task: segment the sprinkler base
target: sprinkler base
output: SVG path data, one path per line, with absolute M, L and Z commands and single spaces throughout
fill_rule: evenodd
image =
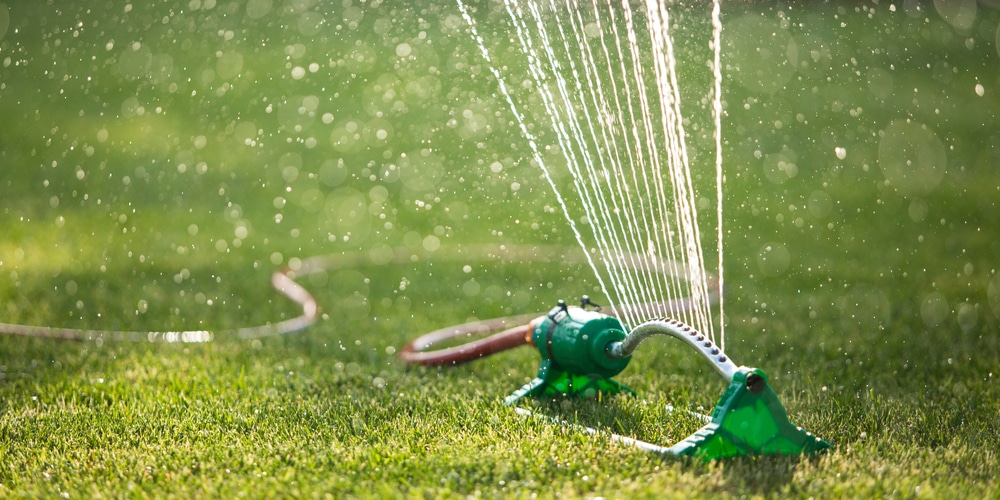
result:
M 623 393 L 635 395 L 634 391 L 626 386 L 610 378 L 604 378 L 596 376 L 579 375 L 554 367 L 552 361 L 544 358 L 536 378 L 505 398 L 503 403 L 509 406 L 526 397 L 551 397 L 566 396 L 590 399 Z
M 790 423 L 785 410 L 767 381 L 767 377 L 761 369 L 741 367 L 733 375 L 732 381 L 720 399 L 711 417 L 711 422 L 687 438 L 669 448 L 669 452 L 680 455 L 701 457 L 708 460 L 749 455 L 809 455 L 832 448 L 830 444 L 807 431 Z

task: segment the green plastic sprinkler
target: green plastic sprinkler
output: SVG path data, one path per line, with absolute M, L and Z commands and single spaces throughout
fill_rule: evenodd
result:
M 624 329 L 618 319 L 598 312 L 577 307 L 569 307 L 561 300 L 558 305 L 542 318 L 532 324 L 529 342 L 536 347 L 541 355 L 542 361 L 536 378 L 506 398 L 504 403 L 511 406 L 526 396 L 545 397 L 564 395 L 593 398 L 601 394 L 617 394 L 623 391 L 634 395 L 632 390 L 612 379 L 628 365 L 631 356 L 609 357 L 605 347 L 626 337 Z
M 709 339 L 692 327 L 672 318 L 646 321 L 627 333 L 618 318 L 587 308 L 591 304 L 586 296 L 579 307 L 568 306 L 562 301 L 547 314 L 524 325 L 508 329 L 491 337 L 448 349 L 426 352 L 431 345 L 447 338 L 501 328 L 524 319 L 520 317 L 479 322 L 443 329 L 420 337 L 401 351 L 400 355 L 406 362 L 430 365 L 455 364 L 471 360 L 517 345 L 532 343 L 543 358 L 538 373 L 534 379 L 505 398 L 504 403 L 529 416 L 531 411 L 516 406 L 519 401 L 528 397 L 555 397 L 560 396 L 590 398 L 621 393 L 634 394 L 632 390 L 612 379 L 626 368 L 638 344 L 655 335 L 666 335 L 679 339 L 699 352 L 729 384 L 710 416 L 704 416 L 706 424 L 696 432 L 673 446 L 666 447 L 612 434 L 611 438 L 652 451 L 669 454 L 698 457 L 708 460 L 749 455 L 810 455 L 831 448 L 829 443 L 789 422 L 786 411 L 769 385 L 767 376 L 761 369 L 738 366 Z M 586 432 L 597 433 L 594 429 L 583 427 Z

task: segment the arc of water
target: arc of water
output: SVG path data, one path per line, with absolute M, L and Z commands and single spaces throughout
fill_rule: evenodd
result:
M 722 131 L 721 118 L 722 114 L 721 85 L 722 81 L 721 64 L 721 36 L 722 32 L 721 11 L 721 0 L 713 0 L 712 22 L 713 30 L 713 74 L 714 80 L 713 109 L 716 149 L 717 216 L 718 285 L 720 290 L 724 290 L 723 241 L 723 190 L 724 180 L 722 142 Z M 724 303 L 720 294 L 719 307 L 720 348 L 725 351 L 725 326 Z
M 643 284 L 638 278 L 646 274 L 618 272 L 622 267 L 631 268 L 628 262 L 622 262 L 635 251 L 628 248 L 630 230 L 620 220 L 621 211 L 615 196 L 602 196 L 601 184 L 609 178 L 604 156 L 600 154 L 593 155 L 586 143 L 586 136 L 577 114 L 570 103 L 562 117 L 553 114 L 553 125 L 561 129 L 562 122 L 567 123 L 573 134 L 565 139 L 572 140 L 574 148 L 580 151 L 579 160 L 573 148 L 564 150 L 572 173 L 586 199 L 587 214 L 598 233 L 598 243 L 605 261 L 613 273 L 620 275 L 620 285 L 629 296 L 630 303 L 646 303 L 652 301 L 648 283 Z M 592 140 L 596 141 L 595 126 L 591 119 L 591 114 L 584 95 L 580 76 L 572 57 L 567 57 L 574 83 L 575 96 L 582 108 Z M 553 69 L 557 72 L 560 68 L 559 58 L 552 49 L 554 45 L 548 34 L 541 15 L 536 6 L 532 5 L 531 11 L 542 39 L 541 44 Z M 555 85 L 563 102 L 571 103 L 574 97 L 563 79 L 555 78 Z M 570 54 L 567 37 L 561 23 L 557 23 L 566 53 Z M 617 222 L 612 214 L 619 214 Z
M 595 238 L 602 255 L 607 254 L 607 249 L 617 247 L 622 239 L 618 234 L 611 220 L 605 197 L 601 196 L 598 188 L 592 184 L 593 176 L 580 169 L 593 164 L 593 159 L 584 144 L 582 131 L 564 80 L 553 77 L 553 84 L 565 106 L 561 109 L 556 99 L 546 88 L 547 80 L 538 66 L 532 64 L 530 70 L 538 88 L 542 89 L 539 94 L 547 111 L 569 171 L 572 175 L 574 185 L 581 196 L 581 203 L 590 224 L 594 229 Z M 534 55 L 537 61 L 546 60 L 551 68 L 554 75 L 558 75 L 562 67 L 552 48 L 552 43 L 544 26 L 542 17 L 535 4 L 528 4 L 542 42 L 537 50 L 529 37 L 523 36 L 527 30 L 522 12 L 516 1 L 505 2 L 510 16 L 516 21 L 518 38 L 525 53 Z M 609 259 L 602 259 L 616 288 L 634 287 L 628 277 L 610 271 L 613 264 Z
M 669 136 L 672 156 L 668 162 L 675 195 L 674 201 L 681 208 L 675 211 L 679 220 L 678 225 L 684 229 L 680 234 L 687 260 L 693 269 L 704 269 L 704 260 L 700 244 L 701 238 L 696 214 L 693 184 L 691 178 L 683 125 L 680 119 L 680 99 L 675 71 L 672 44 L 668 31 L 668 13 L 663 5 L 657 5 L 651 1 L 646 1 L 647 17 L 654 50 L 654 69 L 661 96 L 668 97 L 660 100 L 662 126 Z M 700 273 L 692 277 L 692 296 L 696 305 L 693 309 L 695 325 L 714 338 L 714 331 L 710 317 L 706 273 Z
M 662 182 L 663 177 L 662 164 L 659 153 L 660 145 L 655 139 L 657 135 L 652 122 L 652 110 L 645 80 L 645 71 L 642 64 L 637 41 L 637 35 L 631 10 L 627 4 L 627 0 L 623 0 L 623 9 L 629 52 L 632 63 L 632 72 L 636 86 L 634 95 L 638 95 L 642 119 L 638 120 L 642 127 L 645 151 L 640 146 L 637 135 L 636 150 L 643 174 L 651 169 L 654 182 L 651 190 L 649 175 L 642 175 L 647 196 L 654 200 L 654 232 L 657 226 L 670 230 L 671 226 L 669 222 L 670 204 Z M 676 169 L 675 150 L 672 131 L 663 123 L 660 129 L 666 136 L 669 151 L 668 162 L 669 172 L 673 173 Z M 671 184 L 674 191 L 674 211 L 675 217 L 682 214 L 677 205 L 676 178 Z M 648 233 L 656 244 L 664 240 L 655 233 Z M 658 101 L 662 103 L 663 99 L 672 95 L 661 91 Z M 685 228 L 678 219 L 676 228 Z M 633 125 L 634 135 L 638 133 L 638 126 Z M 678 235 L 683 235 L 685 231 L 679 231 Z M 671 247 L 668 241 L 664 246 Z M 620 38 L 616 35 L 616 44 Z M 661 114 L 664 109 L 661 103 Z M 657 54 L 653 52 L 654 60 Z M 663 114 L 663 119 L 668 118 Z
M 602 226 L 602 218 L 594 208 L 595 199 L 600 199 L 599 195 L 591 193 L 584 178 L 578 169 L 579 164 L 570 136 L 564 124 L 573 122 L 573 116 L 560 110 L 553 97 L 546 89 L 547 79 L 537 64 L 530 64 L 529 69 L 551 121 L 560 149 L 566 160 L 577 191 L 582 197 L 581 201 L 586 215 L 592 225 Z M 526 35 L 527 28 L 523 20 L 523 13 L 516 2 L 505 2 L 508 13 L 515 22 L 515 32 L 523 53 L 532 60 L 539 61 L 539 55 L 530 40 Z M 602 231 L 595 231 L 598 243 L 602 249 L 609 246 L 607 235 Z M 616 273 L 608 272 L 609 277 L 616 289 L 622 287 L 621 279 Z M 538 157 L 539 164 L 552 183 L 547 167 L 542 159 Z M 574 228 L 574 232 L 579 235 L 572 217 L 567 214 L 567 219 Z M 607 269 L 610 264 L 606 259 L 602 261 Z M 548 53 L 549 60 L 554 63 L 552 54 Z M 586 251 L 587 247 L 580 238 L 580 242 Z M 552 69 L 557 72 L 560 68 L 556 65 Z M 563 204 L 564 213 L 568 213 L 567 207 Z
M 656 287 L 651 277 L 660 275 L 651 273 L 648 265 L 638 265 L 634 262 L 627 262 L 622 254 L 622 246 L 616 242 L 623 238 L 612 238 L 612 248 L 603 247 L 606 262 L 614 263 L 614 271 L 622 274 L 628 287 L 623 291 L 629 295 L 628 301 L 632 303 L 649 302 L 651 297 L 663 297 L 663 293 Z M 581 164 L 587 175 L 581 177 L 577 173 L 577 178 L 585 178 L 593 183 L 599 180 L 609 181 L 611 177 L 605 162 L 605 154 L 590 155 L 579 121 L 571 107 L 567 112 L 576 144 L 583 154 L 585 161 Z M 621 224 L 621 213 L 630 214 L 634 205 L 621 206 L 617 201 L 621 197 L 613 195 L 597 198 L 599 206 L 598 214 L 617 214 L 617 221 L 606 217 L 605 221 L 611 224 L 618 223 L 623 231 L 616 234 L 625 236 L 624 240 L 632 258 L 639 254 L 646 254 L 637 243 L 634 237 L 637 231 L 629 230 L 630 226 Z M 584 86 L 576 67 L 569 44 L 570 39 L 566 34 L 560 16 L 555 16 L 555 23 L 561 36 L 566 58 L 569 64 L 575 85 L 576 94 L 593 141 L 598 142 L 594 131 L 597 127 L 591 119 L 591 113 L 587 104 L 587 99 L 582 90 Z M 542 38 L 541 47 L 545 48 L 554 73 L 558 73 L 560 63 L 551 49 L 554 45 L 548 34 L 537 7 L 532 6 L 531 10 L 535 18 L 535 23 Z M 562 99 L 566 101 L 571 98 L 562 79 L 555 78 Z M 578 46 L 589 48 L 579 37 L 580 29 L 573 26 Z M 553 12 L 557 10 L 555 4 L 550 0 L 549 5 Z M 567 10 L 572 11 L 576 5 L 567 4 Z M 647 121 L 643 121 L 647 129 L 647 137 L 650 137 Z M 600 186 L 594 185 L 594 192 L 600 192 Z M 607 198 L 612 201 L 610 209 L 605 201 Z M 648 195 L 649 182 L 644 185 Z M 592 161 L 594 155 L 598 158 L 598 163 Z M 571 20 L 573 19 L 572 12 L 567 12 Z M 588 68 L 588 64 L 583 64 L 583 68 Z M 577 165 L 571 156 L 570 161 Z M 645 266 L 647 272 L 641 272 Z M 624 270 L 636 271 L 631 273 Z M 639 212 L 645 213 L 646 209 Z M 651 314 L 652 310 L 645 313 Z
M 679 96 L 676 79 L 668 78 L 672 73 L 673 57 L 665 24 L 656 16 L 661 13 L 647 2 L 647 21 L 653 47 L 654 71 L 656 78 L 660 108 L 661 130 L 666 133 L 668 170 L 672 183 L 675 222 L 680 230 L 677 234 L 686 259 L 694 269 L 704 270 L 703 261 L 700 257 L 700 238 L 694 213 L 693 192 L 691 185 L 679 109 Z M 655 135 L 651 119 L 652 114 L 645 84 L 645 77 L 638 50 L 636 31 L 631 11 L 626 0 L 622 6 L 632 65 L 632 70 L 642 113 L 646 152 L 656 178 L 662 178 L 660 167 L 659 146 L 653 139 Z M 713 332 L 707 307 L 699 307 L 693 310 L 694 320 L 687 319 L 709 333 Z M 704 272 L 695 273 L 692 290 L 699 306 L 707 305 L 702 292 L 705 288 Z M 664 225 L 668 224 L 666 189 L 657 189 L 657 215 Z M 636 126 L 632 126 L 637 146 L 636 152 L 641 164 L 646 165 L 644 152 L 638 148 L 639 137 Z M 616 43 L 620 50 L 620 37 L 616 33 Z
M 606 174 L 606 181 L 610 189 L 615 211 L 623 228 L 632 228 L 641 222 L 648 235 L 648 222 L 645 217 L 637 218 L 630 208 L 636 206 L 629 188 L 623 183 L 624 177 L 618 145 L 614 133 L 609 133 L 608 128 L 615 126 L 613 121 L 598 127 L 589 122 L 590 112 L 585 112 L 593 134 L 593 128 L 599 128 L 601 133 L 600 141 L 595 137 L 594 141 L 604 144 L 604 154 L 597 155 Z M 650 303 L 649 296 L 673 298 L 663 283 L 663 275 L 652 270 L 655 259 L 642 259 L 641 257 L 648 254 L 639 241 L 635 230 L 625 230 L 626 248 L 629 254 L 629 261 L 624 263 L 624 268 L 632 270 L 643 291 L 642 303 Z M 583 86 L 589 89 L 589 96 L 595 110 L 601 110 L 609 107 L 600 78 L 592 74 L 591 68 L 597 68 L 597 63 L 589 45 L 581 36 L 583 29 L 583 21 L 578 6 L 574 3 L 566 5 L 575 42 L 584 49 L 587 64 L 582 64 L 586 78 L 586 86 L 577 79 L 577 87 Z M 564 37 L 565 52 L 570 53 L 568 37 Z M 641 314 L 648 315 L 653 314 L 654 310 L 647 308 Z M 586 103 L 586 98 L 581 95 L 581 101 Z M 599 26 L 598 31 L 603 32 Z
M 621 45 L 621 37 L 617 28 L 617 20 L 613 8 L 609 12 L 611 19 L 609 25 L 612 31 L 615 50 L 619 64 L 618 68 L 613 67 L 611 53 L 604 35 L 606 32 L 602 23 L 597 1 L 593 0 L 595 19 L 601 38 L 601 46 L 608 74 L 614 75 L 617 68 L 622 74 L 626 74 L 625 59 Z M 628 183 L 621 183 L 625 193 L 629 193 L 627 200 L 628 206 L 633 207 L 639 206 L 638 216 L 633 219 L 642 221 L 643 234 L 649 235 L 658 232 L 665 233 L 669 236 L 673 231 L 668 219 L 665 224 L 650 230 L 649 211 L 645 210 L 642 197 L 637 197 L 638 203 L 632 200 Z M 637 145 L 631 145 L 629 139 L 631 135 L 623 133 L 622 137 L 624 144 L 633 185 L 636 190 L 641 190 L 640 184 L 635 173 L 642 169 L 641 160 L 633 151 L 641 151 Z M 610 82 L 617 116 L 625 118 L 617 86 L 613 78 Z M 671 282 L 666 286 L 664 295 L 671 300 L 682 295 L 676 280 Z M 665 247 L 668 262 L 677 262 L 671 245 Z M 665 249 L 658 245 L 661 240 L 657 237 L 654 241 L 654 253 L 660 257 Z M 624 80 L 623 89 L 626 94 L 626 102 L 630 102 L 633 91 Z M 635 118 L 630 109 L 628 116 L 633 125 L 629 130 L 636 131 Z M 637 249 L 637 254 L 650 255 L 647 249 Z M 655 259 L 649 263 L 653 268 L 662 259 Z M 613 150 L 617 156 L 620 149 L 615 141 Z M 639 139 L 632 134 L 637 144 Z M 624 182 L 624 171 L 621 178 Z
M 572 188 L 589 227 L 589 245 L 561 193 L 532 133 L 495 65 L 463 0 L 456 1 L 530 148 L 534 162 L 539 166 L 608 300 L 614 303 L 671 303 L 676 297 L 692 297 L 696 307 L 683 311 L 643 310 L 622 318 L 627 326 L 654 315 L 677 314 L 715 339 L 710 297 L 710 285 L 702 249 L 696 198 L 686 146 L 667 7 L 653 0 L 646 0 L 643 12 L 646 32 L 640 34 L 629 0 L 599 4 L 600 0 L 590 0 L 598 33 L 589 35 L 578 0 L 503 1 L 514 30 L 514 40 L 528 61 L 528 70 L 571 179 Z M 713 23 L 714 75 L 716 79 L 713 107 L 716 132 L 716 166 L 720 283 L 722 266 L 721 70 L 719 66 L 720 37 L 719 0 L 714 0 Z M 640 38 L 651 45 L 649 53 L 640 50 Z M 604 68 L 609 78 L 606 85 L 598 71 Z M 663 274 L 666 265 L 679 267 Z M 590 256 L 599 256 L 600 266 Z
M 557 187 L 548 169 L 540 152 L 534 135 L 529 131 L 525 120 L 518 109 L 506 87 L 505 81 L 499 71 L 493 65 L 488 51 L 465 4 L 460 0 L 456 0 L 464 19 L 470 27 L 470 31 L 479 46 L 482 55 L 487 62 L 491 72 L 497 80 L 499 88 L 518 124 L 522 134 L 528 140 L 533 158 L 543 172 L 543 176 L 549 185 L 577 241 L 584 250 L 584 255 L 589 267 L 593 270 L 601 288 L 607 291 L 607 287 L 590 253 L 586 251 L 586 245 L 581 234 L 569 212 L 568 208 Z

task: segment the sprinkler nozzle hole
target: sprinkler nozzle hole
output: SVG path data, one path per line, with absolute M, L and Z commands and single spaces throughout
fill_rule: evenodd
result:
M 752 373 L 747 376 L 746 381 L 746 386 L 748 390 L 752 393 L 759 393 L 765 389 L 766 383 L 765 379 L 761 376 L 754 373 Z

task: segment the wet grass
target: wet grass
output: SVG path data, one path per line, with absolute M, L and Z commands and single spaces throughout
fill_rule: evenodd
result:
M 727 73 L 727 350 L 738 363 L 764 369 L 793 421 L 835 445 L 821 457 L 748 458 L 709 463 L 653 455 L 573 430 L 518 416 L 499 402 L 535 374 L 539 357 L 525 348 L 450 369 L 406 368 L 393 355 L 411 338 L 451 323 L 536 311 L 594 290 L 588 270 L 562 257 L 575 243 L 555 210 L 477 52 L 446 2 L 421 11 L 382 5 L 361 11 L 301 2 L 250 20 L 236 3 L 181 2 L 181 6 L 133 4 L 110 24 L 87 8 L 8 4 L 10 27 L 1 33 L 0 114 L 8 118 L 0 127 L 0 320 L 36 325 L 124 329 L 223 329 L 284 319 L 297 311 L 268 287 L 271 271 L 293 259 L 325 254 L 360 255 L 351 265 L 302 280 L 323 306 L 324 319 L 302 334 L 246 342 L 224 338 L 202 345 L 71 342 L 0 336 L 0 496 L 23 497 L 470 497 L 995 497 L 998 493 L 1000 314 L 997 99 L 1000 88 L 997 12 L 981 5 L 974 22 L 944 21 L 931 5 L 866 8 L 804 4 L 724 6 L 730 40 Z M 643 345 L 620 379 L 639 395 L 599 402 L 543 401 L 536 409 L 549 415 L 661 444 L 675 443 L 699 424 L 664 407 L 711 408 L 724 388 L 718 378 L 683 346 L 655 340 Z M 942 180 L 897 189 L 879 162 L 881 142 L 891 122 L 908 119 L 932 129 L 948 159 Z M 708 88 L 706 12 L 695 6 L 673 11 L 685 103 L 700 103 Z M 686 108 L 694 165 L 713 154 L 707 112 L 693 104 Z M 480 245 L 547 245 L 536 257 L 503 262 L 473 250 Z M 129 52 L 138 39 L 154 56 L 171 55 L 172 73 L 143 73 Z M 761 82 L 752 69 L 790 55 L 788 40 L 811 51 Z M 304 36 L 300 7 L 326 16 L 331 28 Z M 504 49 L 504 36 L 489 36 L 491 46 L 513 74 L 519 55 Z M 312 122 L 295 114 L 305 95 L 319 98 Z M 293 80 L 291 68 L 313 61 L 322 69 Z M 232 63 L 234 52 L 244 57 L 242 74 L 223 78 Z M 351 121 L 358 127 L 359 141 L 336 142 Z M 383 258 L 394 247 L 417 257 L 406 263 Z M 463 121 L 466 108 L 480 114 L 488 129 Z M 503 18 L 486 5 L 478 13 L 486 24 Z M 380 142 L 371 130 L 389 123 L 391 139 Z M 235 130 L 252 121 L 252 145 Z M 419 57 L 395 56 L 402 41 Z

